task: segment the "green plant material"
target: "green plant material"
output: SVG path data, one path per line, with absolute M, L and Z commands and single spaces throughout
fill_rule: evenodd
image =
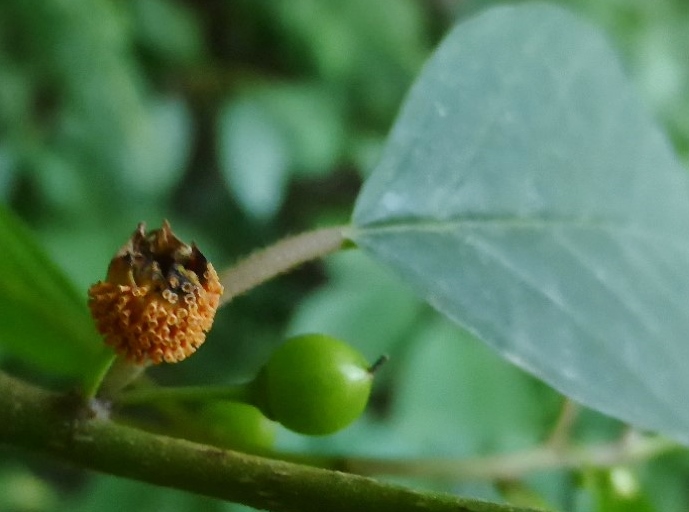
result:
M 192 434 L 185 437 L 191 440 L 225 448 L 239 450 L 250 453 L 261 453 L 271 450 L 275 442 L 277 424 L 266 418 L 256 407 L 246 404 L 226 401 L 207 403 L 195 414 L 186 431 Z
M 30 107 L 33 88 L 30 80 L 23 71 L 22 66 L 13 62 L 4 51 L 0 51 L 0 128 L 3 132 L 3 146 L 7 143 L 8 139 L 17 136 L 25 126 Z M 1 5 L 0 14 L 4 14 Z M 4 40 L 1 31 L 0 40 Z
M 392 475 L 411 477 L 422 477 L 455 482 L 498 481 L 507 481 L 523 478 L 541 472 L 568 469 L 579 472 L 587 468 L 608 468 L 636 464 L 673 453 L 683 453 L 684 448 L 673 441 L 663 438 L 637 435 L 630 439 L 608 443 L 594 443 L 582 446 L 555 447 L 546 443 L 527 449 L 504 454 L 458 459 L 441 457 L 402 459 L 361 457 L 349 457 L 344 460 L 344 464 L 347 469 L 358 474 Z
M 561 9 L 542 4 L 496 8 L 457 27 L 446 39 L 416 82 L 390 137 L 380 163 L 366 183 L 355 207 L 353 239 L 357 244 L 399 272 L 432 305 L 517 364 L 575 400 L 633 424 L 689 442 L 689 377 L 687 373 L 689 320 L 684 305 L 689 288 L 688 197 L 689 183 L 669 144 L 641 104 L 609 46 L 597 31 Z
M 346 133 L 344 114 L 343 109 L 344 99 L 339 91 L 323 83 L 315 82 L 276 84 L 253 91 L 250 95 L 270 113 L 274 125 L 288 145 L 292 170 L 295 174 L 307 176 L 328 174 L 339 159 Z
M 0 470 L 0 487 L 3 491 L 0 495 L 0 510 L 6 511 L 27 512 L 43 510 L 53 510 L 58 503 L 58 495 L 45 480 L 22 468 L 11 466 Z
M 419 3 L 409 0 L 380 0 L 373 2 L 366 0 L 281 0 L 275 3 L 272 14 L 277 20 L 287 47 L 295 49 L 293 57 L 302 66 L 306 63 L 312 64 L 323 79 L 349 90 L 353 102 L 362 106 L 362 110 L 375 119 L 385 119 L 386 123 L 397 107 L 406 87 L 422 63 L 427 51 L 426 20 Z
M 220 152 L 222 168 L 231 191 L 244 210 L 259 219 L 269 219 L 279 210 L 287 183 L 290 164 L 289 147 L 279 130 L 274 124 L 269 113 L 260 105 L 250 100 L 239 100 L 227 106 L 220 115 Z
M 157 195 L 172 191 L 184 172 L 190 155 L 191 143 L 193 137 L 191 115 L 184 99 L 178 96 L 158 97 L 155 101 L 146 102 L 145 107 L 150 130 L 146 133 L 147 137 L 145 147 L 140 147 L 139 155 L 142 166 L 124 166 L 122 170 L 122 176 L 127 180 L 128 188 L 131 192 L 137 192 L 142 195 Z
M 84 185 L 80 201 L 71 205 L 72 210 L 108 202 L 122 209 L 125 193 L 131 194 L 137 180 L 126 179 L 145 173 L 159 153 L 150 149 L 160 136 L 148 115 L 140 71 L 133 54 L 130 27 L 121 7 L 104 0 L 89 0 L 75 4 L 50 0 L 31 6 L 22 1 L 11 0 L 3 3 L 3 14 L 11 23 L 11 35 L 6 43 L 8 58 L 28 77 L 29 110 L 19 130 L 21 157 L 30 169 L 41 167 L 46 162 L 64 164 L 66 175 L 77 174 Z M 35 118 L 36 126 L 26 121 Z
M 182 422 L 185 430 L 190 430 L 190 438 L 226 447 L 260 449 L 267 449 L 272 443 L 272 425 L 260 413 L 294 431 L 305 435 L 326 435 L 345 428 L 363 413 L 370 394 L 374 373 L 385 358 L 381 358 L 372 368 L 358 351 L 341 341 L 323 334 L 310 334 L 292 337 L 277 348 L 252 381 L 234 386 L 204 386 L 170 387 L 143 386 L 128 390 L 117 384 L 110 392 L 107 377 L 98 396 L 112 400 L 119 405 L 154 404 L 169 401 L 187 402 L 201 404 L 198 427 Z M 112 371 L 107 376 L 118 374 Z
M 151 198 L 164 195 L 179 179 L 183 162 L 188 154 L 190 126 L 180 103 L 164 98 L 148 100 L 140 72 L 140 63 L 134 61 L 133 29 L 143 29 L 137 22 L 132 28 L 124 12 L 130 5 L 117 6 L 104 0 L 90 0 L 76 4 L 50 0 L 33 7 L 19 1 L 9 0 L 0 7 L 0 84 L 0 126 L 13 152 L 17 172 L 24 172 L 32 194 L 25 208 L 35 214 L 47 206 L 69 216 L 70 229 L 85 218 L 112 218 L 111 211 L 130 211 L 125 205 L 132 196 Z M 161 16 L 155 21 L 159 31 L 167 31 L 173 38 L 181 34 L 180 28 Z M 164 2 L 137 2 L 155 7 Z M 50 215 L 50 221 L 57 222 L 57 216 Z
M 56 374 L 74 376 L 82 374 L 85 368 L 92 365 L 102 348 L 87 309 L 85 297 L 80 295 L 57 267 L 46 256 L 22 225 L 5 208 L 0 208 L 0 240 L 3 251 L 0 266 L 0 343 L 2 349 L 27 363 Z
M 5 144 L 0 144 L 0 201 L 4 201 L 10 194 L 14 179 L 14 162 L 15 156 L 13 150 Z
M 335 226 L 306 232 L 285 238 L 274 244 L 251 254 L 231 267 L 220 273 L 220 280 L 225 289 L 220 301 L 221 305 L 226 304 L 236 297 L 283 273 L 287 272 L 306 262 L 320 258 L 343 249 L 347 242 L 349 227 L 343 226 Z
M 642 491 L 652 502 L 657 510 L 665 512 L 686 512 L 689 496 L 689 489 L 687 488 L 685 476 L 689 465 L 689 450 L 678 450 L 673 453 L 652 460 L 644 466 L 631 466 L 637 469 Z
M 348 512 L 352 510 L 378 510 L 385 512 L 525 512 L 531 509 L 494 504 L 438 493 L 418 491 L 376 481 L 370 478 L 279 461 L 151 434 L 117 424 L 87 411 L 71 397 L 47 392 L 0 373 L 0 429 L 0 443 L 23 447 L 91 469 L 162 486 L 175 488 L 278 512 L 309 512 L 313 511 Z
M 290 335 L 307 332 L 319 332 L 349 341 L 371 361 L 383 353 L 389 353 L 394 350 L 401 340 L 406 338 L 413 329 L 421 312 L 427 308 L 410 289 L 375 262 L 359 251 L 346 251 L 329 256 L 325 262 L 330 278 L 327 284 L 300 302 L 287 329 Z
M 252 383 L 252 402 L 267 416 L 296 432 L 309 435 L 324 435 L 333 433 L 349 425 L 362 414 L 367 404 L 373 379 L 368 363 L 360 353 L 345 343 L 329 336 L 318 334 L 307 334 L 290 338 L 277 348 Z
M 177 401 L 203 403 L 218 400 L 251 404 L 251 390 L 249 384 L 243 384 L 227 386 L 194 386 L 172 387 L 148 386 L 139 386 L 132 389 L 127 389 L 112 397 L 116 403 L 122 405 L 143 404 L 147 403 L 151 404 L 163 401 Z
M 403 435 L 409 446 L 416 447 L 420 454 L 437 454 L 446 457 L 470 456 L 482 453 L 509 453 L 536 445 L 546 436 L 546 432 L 560 405 L 560 397 L 532 378 L 504 361 L 482 344 L 463 333 L 443 318 L 434 318 L 423 328 L 419 328 L 407 355 L 407 364 L 401 368 L 390 414 L 395 430 Z
M 640 89 L 653 106 L 653 110 L 659 113 L 672 138 L 676 148 L 686 160 L 689 155 L 689 98 L 686 93 L 689 82 L 685 57 L 689 49 L 689 42 L 685 28 L 689 20 L 689 11 L 681 0 L 666 0 L 654 3 L 639 1 L 625 2 L 590 0 L 563 1 L 568 5 L 576 4 L 578 8 L 592 16 L 606 28 L 606 32 L 621 42 L 620 48 L 624 53 L 625 68 L 629 69 Z
M 616 467 L 606 470 L 592 470 L 585 473 L 584 478 L 584 486 L 593 495 L 594 509 L 598 512 L 655 512 L 656 508 L 651 503 L 641 488 L 641 484 L 635 472 L 625 467 Z
M 340 157 L 345 128 L 341 105 L 336 94 L 317 84 L 275 84 L 241 95 L 225 106 L 219 118 L 219 152 L 223 172 L 230 188 L 242 207 L 250 214 L 260 219 L 271 218 L 281 207 L 289 180 L 293 174 L 311 175 L 328 173 Z
M 547 510 L 556 510 L 550 506 L 542 496 L 523 482 L 514 480 L 516 481 L 505 481 L 497 482 L 497 486 L 501 494 L 509 503 L 522 506 L 527 506 Z
M 77 492 L 64 497 L 61 504 L 50 509 L 50 512 L 92 512 L 96 509 L 100 512 L 143 511 L 187 512 L 203 510 L 205 512 L 234 512 L 229 509 L 230 505 L 205 497 L 171 489 L 165 489 L 136 481 L 102 475 L 91 479 Z
M 196 19 L 192 10 L 181 3 L 162 0 L 135 0 L 126 6 L 131 9 L 136 38 L 144 47 L 168 63 L 182 65 L 189 65 L 198 61 L 203 52 L 203 38 L 200 25 Z

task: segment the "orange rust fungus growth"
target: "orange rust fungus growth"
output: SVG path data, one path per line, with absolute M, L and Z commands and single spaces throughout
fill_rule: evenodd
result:
M 223 288 L 215 270 L 194 244 L 186 245 L 174 235 L 168 222 L 164 221 L 160 229 L 145 232 L 145 223 L 140 223 L 131 237 L 110 262 L 106 279 L 91 286 L 88 292 L 90 309 L 98 330 L 118 354 L 137 364 L 181 361 L 193 353 L 205 341 L 206 333 L 210 330 Z

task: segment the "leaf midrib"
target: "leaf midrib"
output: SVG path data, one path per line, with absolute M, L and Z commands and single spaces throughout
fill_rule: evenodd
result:
M 613 221 L 609 219 L 553 217 L 551 218 L 535 217 L 492 216 L 476 216 L 442 220 L 422 218 L 379 222 L 354 226 L 351 233 L 354 240 L 361 234 L 365 236 L 389 233 L 432 232 L 438 233 L 449 232 L 456 233 L 465 229 L 490 228 L 543 231 L 554 230 L 574 230 L 607 233 L 616 237 L 625 236 L 650 242 L 668 243 L 689 251 L 689 223 L 685 234 L 687 239 L 682 239 L 679 230 L 673 232 L 661 231 L 662 225 L 649 227 L 627 222 Z

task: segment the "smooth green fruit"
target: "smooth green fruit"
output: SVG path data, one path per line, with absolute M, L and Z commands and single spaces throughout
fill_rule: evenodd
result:
M 252 384 L 254 402 L 266 416 L 279 422 L 290 430 L 307 435 L 326 435 L 344 428 L 360 416 L 365 408 L 370 394 L 373 377 L 367 362 L 359 352 L 345 343 L 329 336 L 318 334 L 308 334 L 291 338 L 277 348 Z
M 196 419 L 197 427 L 195 435 L 186 434 L 187 438 L 217 446 L 254 453 L 261 453 L 271 450 L 274 444 L 277 424 L 266 418 L 255 406 L 236 402 L 220 401 L 206 404 L 199 412 Z

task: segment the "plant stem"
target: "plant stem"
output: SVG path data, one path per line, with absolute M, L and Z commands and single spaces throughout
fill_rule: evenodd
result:
M 382 354 L 368 369 L 368 374 L 369 372 L 372 376 L 373 375 L 379 371 L 381 367 L 385 365 L 389 360 L 389 356 L 386 354 Z
M 249 455 L 149 433 L 121 425 L 94 414 L 76 396 L 56 394 L 30 385 L 0 373 L 0 442 L 33 450 L 87 468 L 162 486 L 175 488 L 277 512 L 349 512 L 353 510 L 372 510 L 387 512 L 523 512 L 529 509 L 487 503 L 440 493 L 417 491 L 356 475 L 321 469 Z
M 234 386 L 197 386 L 175 387 L 162 387 L 154 386 L 138 388 L 120 394 L 116 399 L 116 403 L 123 405 L 130 405 L 155 402 L 164 400 L 191 401 L 225 400 L 244 403 L 251 405 L 250 396 L 250 391 L 247 385 L 238 385 Z
M 84 397 L 87 401 L 95 398 L 107 374 L 108 374 L 116 359 L 116 355 L 107 347 L 100 353 L 98 358 L 92 367 L 88 368 L 85 373 L 82 383 L 82 392 Z
M 644 461 L 672 451 L 683 449 L 676 442 L 662 438 L 636 435 L 617 442 L 580 447 L 569 447 L 561 449 L 548 444 L 524 451 L 510 454 L 460 460 L 438 459 L 385 460 L 361 458 L 350 458 L 341 460 L 339 465 L 347 470 L 358 474 L 399 475 L 456 481 L 507 480 L 519 479 L 530 473 L 547 470 L 560 469 L 573 469 L 589 467 L 610 467 Z
M 319 258 L 342 249 L 347 240 L 348 225 L 315 230 L 284 239 L 271 246 L 250 255 L 240 262 L 221 273 L 220 280 L 224 288 L 224 293 L 220 300 L 221 305 L 228 303 L 235 297 L 259 285 L 308 261 Z
M 116 357 L 113 362 L 109 367 L 103 378 L 99 389 L 97 393 L 97 397 L 103 399 L 112 399 L 123 389 L 139 377 L 147 368 L 148 364 L 134 364 L 121 357 Z
M 572 429 L 576 420 L 579 415 L 580 409 L 579 405 L 570 399 L 566 397 L 555 425 L 546 443 L 555 449 L 562 449 L 566 447 L 569 442 Z

